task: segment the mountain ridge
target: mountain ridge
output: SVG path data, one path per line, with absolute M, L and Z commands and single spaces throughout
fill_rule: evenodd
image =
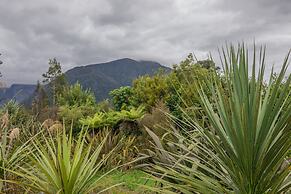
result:
M 107 62 L 83 65 L 74 67 L 68 70 L 64 73 L 67 80 L 70 85 L 74 84 L 78 81 L 84 88 L 92 90 L 94 92 L 97 102 L 101 101 L 109 97 L 109 92 L 114 89 L 118 88 L 122 86 L 130 86 L 132 83 L 132 81 L 140 76 L 147 75 L 154 75 L 160 68 L 166 72 L 172 70 L 168 67 L 164 66 L 159 63 L 154 61 L 140 60 L 139 61 L 132 59 L 126 58 L 119 59 Z M 13 84 L 8 88 L 0 88 L 0 104 L 3 104 L 11 99 L 15 99 L 17 102 L 22 103 L 31 101 L 34 91 L 36 86 L 32 84 Z
M 21 103 L 25 100 L 31 97 L 31 96 L 35 90 L 36 86 L 37 85 L 29 84 L 24 84 L 14 83 L 16 84 L 12 84 L 10 87 L 4 88 L 0 88 L 0 105 L 4 104 L 10 100 L 13 99 L 18 102 Z
M 152 75 L 160 69 L 165 69 L 163 70 L 168 71 L 171 69 L 156 62 L 150 61 L 138 61 L 128 58 L 124 58 L 108 62 L 95 64 L 90 64 L 83 66 L 75 67 L 64 73 L 69 83 L 70 84 L 74 84 L 78 81 L 85 88 L 91 89 L 94 93 L 98 102 L 109 97 L 108 94 L 111 90 L 118 88 L 122 86 L 126 86 L 131 85 L 132 81 L 138 77 L 144 75 Z

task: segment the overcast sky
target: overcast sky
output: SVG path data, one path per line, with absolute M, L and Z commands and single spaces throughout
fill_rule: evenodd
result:
M 48 59 L 56 57 L 62 64 L 65 71 L 75 66 L 109 61 L 115 59 L 127 57 L 139 60 L 153 60 L 169 66 L 186 57 L 189 52 L 193 52 L 202 59 L 206 57 L 209 52 L 216 52 L 217 48 L 227 42 L 238 42 L 243 40 L 250 43 L 255 39 L 258 44 L 266 44 L 269 64 L 276 63 L 278 68 L 287 52 L 291 47 L 291 0 L 161 0 L 0 0 L 0 50 L 2 63 L 0 70 L 4 76 L 0 79 L 8 84 L 14 83 L 35 83 L 48 68 Z

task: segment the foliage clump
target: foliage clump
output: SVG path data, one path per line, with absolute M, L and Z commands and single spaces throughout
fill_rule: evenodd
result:
M 78 83 L 75 84 L 66 88 L 58 98 L 59 109 L 58 112 L 58 117 L 65 122 L 66 126 L 72 126 L 74 133 L 76 133 L 80 131 L 82 127 L 82 125 L 80 122 L 81 119 L 94 114 L 97 110 L 96 102 L 94 94 L 90 90 L 86 89 L 82 89 L 84 88 Z
M 124 86 L 114 90 L 113 89 L 110 93 L 111 98 L 112 96 L 112 102 L 114 106 L 115 110 L 120 111 L 124 109 L 126 109 L 132 106 L 133 104 L 132 100 L 133 94 L 132 88 L 128 86 Z
M 249 72 L 249 54 L 243 44 L 237 47 L 231 46 L 226 50 L 222 49 L 223 68 L 224 79 L 214 79 L 205 87 L 198 88 L 198 95 L 203 112 L 208 120 L 208 128 L 201 124 L 195 116 L 188 115 L 187 120 L 182 123 L 183 131 L 170 130 L 167 137 L 160 138 L 147 128 L 154 141 L 156 146 L 155 152 L 150 152 L 156 161 L 152 163 L 150 172 L 164 187 L 154 187 L 153 190 L 162 193 L 170 193 L 174 192 L 183 193 L 247 193 L 251 194 L 264 193 L 269 193 L 273 194 L 290 192 L 290 164 L 287 159 L 291 144 L 290 111 L 285 111 L 291 109 L 290 92 L 291 74 L 284 80 L 288 67 L 289 53 L 287 56 L 277 77 L 271 76 L 267 85 L 264 81 L 265 69 L 265 52 L 262 48 L 259 53 L 260 58 L 256 58 L 256 49 L 254 49 L 252 65 Z M 192 131 L 186 130 L 189 126 L 193 127 Z M 220 77 L 219 73 L 213 76 Z M 256 64 L 259 67 L 257 71 Z M 210 91 L 210 95 L 206 94 Z
M 108 112 L 98 112 L 91 117 L 90 116 L 79 121 L 85 126 L 87 126 L 92 129 L 101 129 L 105 127 L 109 127 L 114 128 L 120 123 L 126 121 L 134 121 L 143 117 L 144 115 L 144 107 L 141 106 L 137 108 L 133 108 L 129 110 L 115 111 L 112 110 Z
M 94 93 L 92 92 L 88 89 L 83 89 L 83 88 L 77 81 L 77 83 L 64 89 L 64 91 L 60 95 L 58 98 L 59 107 L 60 106 L 74 107 L 87 106 L 95 106 L 96 102 Z

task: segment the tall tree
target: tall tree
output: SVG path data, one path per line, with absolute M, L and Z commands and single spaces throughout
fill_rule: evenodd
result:
M 60 62 L 57 61 L 55 57 L 54 59 L 49 59 L 49 67 L 47 72 L 42 75 L 44 79 L 43 82 L 44 84 L 48 84 L 50 88 L 51 95 L 52 101 L 52 106 L 55 107 L 57 102 L 57 98 L 67 86 L 67 82 L 66 81 L 65 76 L 62 71 Z
M 42 109 L 46 107 L 48 104 L 48 98 L 43 86 L 41 85 L 39 81 L 38 80 L 36 87 L 36 88 L 33 95 L 32 108 L 33 113 L 37 116 L 38 116 Z

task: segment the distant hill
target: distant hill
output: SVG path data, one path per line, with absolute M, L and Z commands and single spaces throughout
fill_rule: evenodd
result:
M 0 88 L 0 105 L 1 105 L 12 99 L 16 100 L 18 102 L 22 103 L 26 100 L 30 98 L 33 94 L 34 91 L 36 87 L 35 85 L 25 84 L 13 84 L 8 88 Z
M 64 73 L 69 84 L 74 84 L 78 82 L 85 88 L 91 89 L 94 93 L 96 97 L 97 102 L 105 99 L 109 97 L 109 92 L 114 89 L 118 88 L 122 86 L 130 86 L 133 80 L 140 76 L 145 75 L 152 75 L 161 69 L 169 73 L 170 68 L 163 66 L 156 62 L 150 61 L 138 61 L 126 58 L 104 63 L 86 65 L 73 68 Z M 32 96 L 36 86 L 35 85 L 19 84 L 14 84 L 9 88 L 0 88 L 0 105 L 4 103 L 13 98 L 20 103 L 26 103 L 31 102 Z
M 162 69 L 166 71 L 170 71 L 170 68 L 163 66 L 156 62 L 148 61 L 137 61 L 127 58 L 123 58 L 125 59 L 121 59 L 105 63 L 87 65 L 73 68 L 65 73 L 67 79 L 70 84 L 74 84 L 78 81 L 82 86 L 86 88 L 90 88 L 94 93 L 98 102 L 109 97 L 108 94 L 111 90 L 118 88 L 122 86 L 130 86 L 133 80 L 140 76 L 145 75 L 152 75 L 160 69 Z

